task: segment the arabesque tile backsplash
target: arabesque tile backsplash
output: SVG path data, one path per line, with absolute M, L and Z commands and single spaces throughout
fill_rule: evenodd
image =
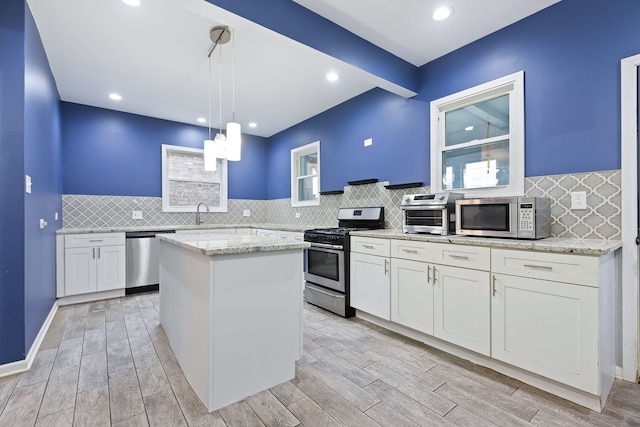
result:
M 576 238 L 621 239 L 621 174 L 619 170 L 525 178 L 525 195 L 550 197 L 552 201 L 552 234 L 556 237 Z M 264 200 L 229 199 L 227 213 L 202 213 L 206 224 L 299 224 L 315 226 L 337 226 L 336 214 L 339 207 L 384 206 L 386 227 L 399 230 L 402 226 L 401 198 L 406 194 L 423 193 L 429 192 L 429 187 L 394 190 L 385 189 L 385 182 L 345 187 L 342 195 L 323 195 L 319 206 L 292 208 L 290 199 Z M 63 228 L 89 228 L 188 225 L 194 222 L 195 214 L 162 212 L 162 197 L 101 196 L 83 195 L 63 195 Z M 570 210 L 570 193 L 576 191 L 587 191 L 587 210 Z M 132 220 L 132 210 L 142 210 L 143 220 Z M 245 210 L 250 210 L 250 216 L 243 216 Z M 300 218 L 296 218 L 296 213 L 300 213 Z

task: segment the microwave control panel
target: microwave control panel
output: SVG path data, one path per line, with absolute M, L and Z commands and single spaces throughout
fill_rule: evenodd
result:
M 534 207 L 533 203 L 521 203 L 519 206 L 519 231 L 527 231 L 532 232 L 534 229 Z

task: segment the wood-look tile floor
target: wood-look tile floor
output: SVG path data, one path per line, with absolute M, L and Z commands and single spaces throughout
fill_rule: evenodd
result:
M 617 381 L 603 413 L 598 414 L 496 373 L 356 319 L 343 319 L 310 305 L 304 305 L 304 356 L 298 363 L 295 379 L 209 414 L 190 388 L 172 352 L 159 322 L 159 297 L 157 292 L 92 303 L 60 307 L 31 370 L 23 374 L 0 378 L 0 426 L 217 426 L 316 426 L 320 427 L 343 426 L 526 426 L 640 426 L 640 385 Z

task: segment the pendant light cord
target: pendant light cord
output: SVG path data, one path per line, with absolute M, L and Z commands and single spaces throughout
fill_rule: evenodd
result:
M 232 121 L 236 123 L 235 116 L 235 34 L 233 31 L 231 35 L 232 39 L 232 93 Z
M 222 134 L 222 47 L 220 47 L 219 51 L 220 55 L 219 72 L 219 123 L 219 133 Z
M 208 58 L 208 139 L 211 140 L 211 118 L 212 120 L 211 111 L 211 55 L 209 55 Z

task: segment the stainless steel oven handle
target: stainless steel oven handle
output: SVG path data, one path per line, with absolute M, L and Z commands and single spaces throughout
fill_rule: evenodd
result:
M 340 250 L 344 250 L 344 249 L 343 245 L 333 245 L 329 244 L 317 243 L 311 242 L 311 248 L 315 248 L 313 247 L 320 248 L 329 249 Z
M 313 286 L 315 287 L 308 286 L 309 288 L 310 289 L 314 291 L 331 297 L 336 298 L 341 298 L 344 296 L 342 295 L 337 295 L 321 289 L 317 287 Z

